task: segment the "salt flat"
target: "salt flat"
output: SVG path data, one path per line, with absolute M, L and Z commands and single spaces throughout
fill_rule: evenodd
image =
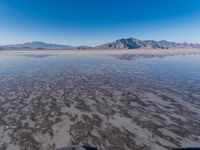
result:
M 169 52 L 168 50 L 166 57 L 153 57 L 152 53 L 144 58 L 133 59 L 136 53 L 143 52 L 138 50 L 134 51 L 125 50 L 120 56 L 115 54 L 119 51 L 78 51 L 76 56 L 72 51 L 61 51 L 56 52 L 50 51 L 24 52 L 0 52 L 8 55 L 0 55 L 0 149 L 7 150 L 25 150 L 29 149 L 36 150 L 56 150 L 71 145 L 88 145 L 100 148 L 100 150 L 147 150 L 151 149 L 158 150 L 167 150 L 173 148 L 200 146 L 200 55 L 198 54 L 182 55 L 167 56 Z M 156 56 L 160 56 L 161 51 L 162 50 L 155 50 Z M 175 49 L 172 54 L 180 54 Z M 71 54 L 61 56 L 62 52 Z M 109 53 L 109 56 L 105 56 L 105 52 Z M 59 52 L 59 56 L 54 54 Z
M 16 50 L 8 51 L 0 51 L 0 56 L 3 55 L 12 55 L 16 56 L 29 55 L 83 55 L 81 56 L 87 55 L 85 56 L 91 55 L 89 56 L 96 55 L 102 55 L 106 56 L 115 55 L 122 55 L 127 54 L 140 56 L 145 55 L 152 56 L 156 56 L 175 55 L 180 55 L 191 54 L 195 54 L 200 53 L 200 49 L 133 49 L 131 50 L 123 49 L 118 50 L 114 49 L 112 50 L 23 50 L 19 51 L 21 50 L 14 51 Z

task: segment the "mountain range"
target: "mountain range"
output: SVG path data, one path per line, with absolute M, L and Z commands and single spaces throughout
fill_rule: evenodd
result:
M 65 50 L 74 49 L 72 50 L 81 49 L 139 49 L 143 48 L 148 49 L 161 49 L 180 48 L 200 48 L 200 44 L 196 43 L 183 43 L 171 42 L 163 40 L 159 41 L 149 40 L 141 40 L 134 38 L 128 38 L 126 39 L 120 39 L 110 43 L 108 43 L 101 45 L 92 47 L 88 46 L 80 46 L 76 47 L 68 45 L 54 44 L 47 43 L 43 42 L 33 41 L 34 42 L 29 42 L 22 44 L 15 44 L 0 46 L 0 50 Z
M 159 41 L 149 40 L 141 40 L 134 38 L 130 38 L 126 39 L 121 39 L 114 41 L 115 42 L 105 44 L 95 47 L 97 49 L 138 49 L 142 48 L 151 49 L 162 49 L 179 48 L 200 48 L 200 44 L 196 43 L 181 43 L 171 42 L 163 40 Z
M 52 50 L 57 49 L 74 49 L 74 47 L 67 45 L 56 44 L 44 43 L 46 42 L 32 41 L 34 42 L 29 42 L 22 44 L 15 44 L 0 46 L 0 49 L 3 50 L 20 50 L 18 49 L 23 50 L 36 49 L 40 50 L 45 49 L 54 49 Z

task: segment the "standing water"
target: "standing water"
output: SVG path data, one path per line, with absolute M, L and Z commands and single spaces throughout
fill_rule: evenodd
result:
M 159 150 L 163 149 L 200 146 L 200 55 L 173 56 L 160 58 L 158 57 L 133 59 L 133 60 L 120 59 L 112 57 L 78 56 L 42 56 L 0 56 L 0 149 L 26 149 L 30 148 L 34 150 L 52 150 L 72 145 L 89 145 L 107 150 L 150 149 Z

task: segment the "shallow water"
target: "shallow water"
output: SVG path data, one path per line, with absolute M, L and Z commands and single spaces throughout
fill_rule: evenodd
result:
M 178 147 L 183 147 L 200 146 L 200 55 L 194 55 L 144 58 L 138 58 L 133 60 L 119 59 L 112 57 L 82 56 L 43 56 L 5 56 L 0 57 L 0 133 L 0 148 L 15 149 L 27 149 L 27 147 L 32 147 L 32 149 L 54 149 L 64 147 L 68 145 L 90 145 L 104 149 L 114 150 L 131 149 L 166 149 Z

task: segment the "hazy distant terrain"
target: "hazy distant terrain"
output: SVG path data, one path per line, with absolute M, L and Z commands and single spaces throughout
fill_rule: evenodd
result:
M 141 40 L 134 38 L 129 38 L 127 39 L 120 39 L 110 43 L 102 44 L 104 45 L 94 46 L 95 47 L 85 45 L 83 46 L 73 46 L 57 44 L 53 44 L 42 42 L 35 41 L 22 44 L 15 44 L 0 46 L 0 50 L 67 50 L 89 49 L 143 49 L 141 48 L 150 49 L 165 49 L 184 48 L 200 48 L 200 44 L 196 43 L 181 43 L 171 42 L 163 40 L 162 41 L 146 40 Z
M 73 47 L 71 46 L 65 45 L 55 44 L 51 44 L 43 42 L 33 41 L 34 42 L 29 42 L 22 44 L 15 44 L 0 46 L 0 49 L 3 50 L 28 50 L 33 49 L 37 50 L 38 48 L 38 50 L 45 49 L 43 50 L 47 49 L 45 50 L 50 49 L 73 49 Z
M 69 45 L 53 44 L 42 42 L 36 41 L 32 41 L 34 42 L 29 42 L 22 44 L 15 44 L 0 46 L 0 50 L 69 50 L 69 49 L 71 50 L 78 49 L 76 50 L 81 49 L 91 49 L 92 47 L 86 45 L 74 47 Z

